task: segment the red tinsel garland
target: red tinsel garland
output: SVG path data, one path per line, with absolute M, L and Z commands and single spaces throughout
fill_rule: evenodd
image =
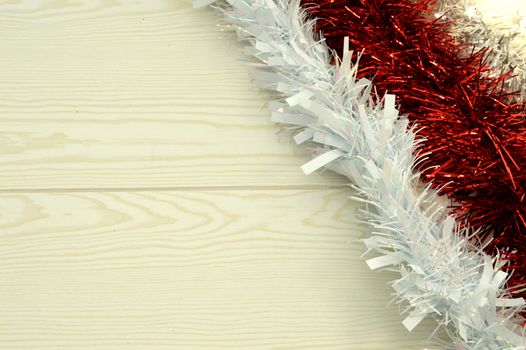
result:
M 486 249 L 492 254 L 497 248 L 503 257 L 510 261 L 508 270 L 515 270 L 509 284 L 520 294 L 526 296 L 526 292 L 520 290 L 526 283 L 526 103 L 512 104 L 511 94 L 502 88 L 504 81 L 510 76 L 506 73 L 496 77 L 489 77 L 485 63 L 486 52 L 472 52 L 471 48 L 460 45 L 450 32 L 447 23 L 437 20 L 433 12 L 435 0 L 303 0 L 302 4 L 317 19 L 317 27 L 324 35 L 329 46 L 341 54 L 345 35 L 349 37 L 351 50 L 361 54 L 359 76 L 372 78 L 380 94 L 387 92 L 396 94 L 402 112 L 418 125 L 419 135 L 425 139 L 419 152 L 423 160 L 420 168 L 423 178 L 457 203 L 452 209 L 459 219 L 480 230 L 481 240 L 489 234 L 495 238 Z

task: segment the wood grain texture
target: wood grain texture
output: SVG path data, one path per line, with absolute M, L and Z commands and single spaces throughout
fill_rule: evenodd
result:
M 0 250 L 0 278 L 3 287 L 0 291 L 0 349 L 145 349 L 423 349 L 430 325 L 421 326 L 412 335 L 403 330 L 396 308 L 384 306 L 389 302 L 390 290 L 386 283 L 394 276 L 384 273 L 370 273 L 359 256 L 364 249 L 358 241 L 362 234 L 355 218 L 356 207 L 341 190 L 280 191 L 236 191 L 180 192 L 9 194 L 1 195 L 0 224 L 3 234 Z
M 217 16 L 210 10 L 191 10 L 189 1 L 173 0 L 121 1 L 0 1 L 0 140 L 4 146 L 0 150 L 0 189 L 79 188 L 155 188 L 180 187 L 273 185 L 294 186 L 309 184 L 324 185 L 328 179 L 343 181 L 336 175 L 304 177 L 299 168 L 309 157 L 296 152 L 288 137 L 279 138 L 276 134 L 279 128 L 270 123 L 269 113 L 265 108 L 268 98 L 251 85 L 240 44 L 228 38 L 216 28 Z
M 0 241 L 0 349 L 204 350 L 209 349 L 292 350 L 324 349 L 333 350 L 418 349 L 431 348 L 425 339 L 434 327 L 429 321 L 410 333 L 403 329 L 397 307 L 389 306 L 391 273 L 370 273 L 360 256 L 364 247 L 357 241 L 365 233 L 356 220 L 357 205 L 350 200 L 342 178 L 327 172 L 304 177 L 299 166 L 308 159 L 271 125 L 265 106 L 269 99 L 252 86 L 239 44 L 217 31 L 215 14 L 209 10 L 191 10 L 190 0 L 0 0 Z

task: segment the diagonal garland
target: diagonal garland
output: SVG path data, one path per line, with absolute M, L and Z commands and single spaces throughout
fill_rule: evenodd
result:
M 274 101 L 269 105 L 273 121 L 292 126 L 296 132 L 294 139 L 298 144 L 308 141 L 317 144 L 317 157 L 302 167 L 307 174 L 325 166 L 348 177 L 359 195 L 356 199 L 365 203 L 364 217 L 370 228 L 370 235 L 364 242 L 369 251 L 376 256 L 366 261 L 371 269 L 386 269 L 398 271 L 401 277 L 393 283 L 397 302 L 404 305 L 407 316 L 402 324 L 410 331 L 427 316 L 433 317 L 451 338 L 450 349 L 522 349 L 526 343 L 517 326 L 524 303 L 523 298 L 511 299 L 505 285 L 507 273 L 500 270 L 502 263 L 497 259 L 492 259 L 469 243 L 470 232 L 447 215 L 437 199 L 437 193 L 429 187 L 418 189 L 418 174 L 414 169 L 418 162 L 412 153 L 417 145 L 414 129 L 408 129 L 407 118 L 398 114 L 393 95 L 386 94 L 382 100 L 374 98 L 372 81 L 357 78 L 358 66 L 347 49 L 349 42 L 347 38 L 342 60 L 336 67 L 330 62 L 338 59 L 330 53 L 323 40 L 314 35 L 314 21 L 308 19 L 297 0 L 228 0 L 219 2 L 219 7 L 240 39 L 249 42 L 246 52 L 255 58 L 259 69 L 251 74 L 259 86 L 273 93 Z M 203 6 L 215 2 L 214 0 L 195 0 L 194 6 Z
M 513 76 L 506 82 L 508 91 L 518 91 L 519 93 L 515 98 L 516 102 L 526 100 L 526 11 L 522 16 L 519 12 L 511 25 L 507 20 L 500 24 L 496 15 L 488 24 L 481 12 L 480 1 L 474 0 L 440 0 L 436 17 L 450 21 L 450 27 L 455 36 L 465 44 L 474 45 L 477 50 L 489 49 L 487 63 L 490 68 L 490 73 L 499 76 L 506 72 L 513 71 Z M 498 0 L 495 4 L 501 7 L 503 6 Z
M 478 239 L 488 242 L 485 249 L 489 253 L 500 252 L 502 258 L 510 263 L 505 268 L 513 273 L 509 284 L 519 296 L 526 296 L 526 161 L 526 101 L 514 101 L 510 92 L 503 88 L 509 78 L 507 74 L 495 75 L 488 69 L 486 51 L 472 51 L 470 47 L 460 44 L 451 33 L 449 23 L 435 17 L 437 0 L 302 0 L 311 15 L 318 18 L 316 27 L 324 34 L 328 46 L 341 53 L 343 37 L 350 36 L 351 48 L 356 51 L 364 50 L 360 63 L 359 78 L 374 76 L 376 87 L 381 95 L 388 91 L 397 95 L 402 113 L 408 115 L 411 123 L 419 126 L 418 137 L 425 139 L 421 144 L 422 160 L 420 166 L 425 181 L 431 181 L 433 187 L 454 201 L 452 208 L 455 216 L 477 230 Z

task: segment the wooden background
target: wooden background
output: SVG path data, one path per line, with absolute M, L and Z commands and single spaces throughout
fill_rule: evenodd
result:
M 386 307 L 392 294 L 387 284 L 395 275 L 369 272 L 361 258 L 363 228 L 356 221 L 357 204 L 347 198 L 350 193 L 342 178 L 326 172 L 305 177 L 298 167 L 308 159 L 271 125 L 266 107 L 267 97 L 251 85 L 239 44 L 227 38 L 216 27 L 217 16 L 209 9 L 192 10 L 190 0 L 0 0 L 0 349 L 366 349 L 423 349 L 430 346 L 425 339 L 435 326 L 429 321 L 410 334 L 401 326 L 397 306 Z

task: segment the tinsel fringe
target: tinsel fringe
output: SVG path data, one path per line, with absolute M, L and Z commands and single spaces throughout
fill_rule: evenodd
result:
M 507 89 L 518 93 L 515 101 L 522 101 L 526 99 L 526 2 L 516 7 L 522 0 L 513 0 L 513 6 L 507 6 L 506 2 L 510 3 L 510 0 L 493 1 L 481 0 L 440 0 L 436 16 L 448 20 L 452 20 L 451 29 L 462 42 L 470 45 L 474 45 L 477 50 L 488 48 L 488 65 L 497 77 L 506 72 L 511 72 L 513 76 L 507 83 Z M 517 11 L 512 11 L 514 5 Z
M 505 87 L 510 76 L 487 68 L 487 50 L 473 50 L 473 46 L 460 43 L 450 30 L 451 20 L 436 19 L 437 0 L 302 0 L 302 4 L 316 21 L 316 29 L 323 33 L 327 45 L 342 55 L 344 37 L 349 35 L 350 47 L 357 52 L 363 50 L 358 77 L 374 78 L 376 88 L 381 95 L 387 92 L 397 95 L 401 113 L 408 115 L 411 125 L 419 125 L 418 138 L 426 140 L 420 144 L 420 152 L 425 155 L 420 161 L 421 178 L 452 200 L 451 213 L 477 231 L 478 238 L 483 241 L 492 239 L 484 248 L 491 256 L 500 251 L 502 259 L 507 261 L 506 270 L 513 273 L 507 284 L 517 297 L 526 297 L 526 205 L 526 171 L 526 101 L 513 101 L 509 91 Z
M 460 228 L 439 203 L 436 192 L 428 187 L 419 190 L 418 175 L 414 169 L 418 160 L 412 155 L 416 146 L 415 130 L 409 129 L 407 119 L 399 115 L 395 105 L 395 96 L 387 95 L 380 101 L 374 100 L 372 82 L 366 79 L 356 80 L 358 62 L 351 62 L 352 54 L 346 49 L 342 60 L 336 67 L 330 63 L 337 58 L 330 53 L 322 38 L 317 38 L 313 30 L 314 22 L 308 20 L 297 0 L 229 0 L 217 2 L 226 20 L 241 40 L 247 41 L 246 53 L 255 58 L 259 68 L 251 74 L 257 85 L 273 93 L 275 99 L 269 106 L 274 122 L 285 124 L 297 132 L 293 139 L 298 143 L 309 142 L 316 144 L 316 157 L 302 167 L 307 174 L 323 167 L 328 167 L 348 177 L 359 195 L 357 199 L 365 203 L 364 216 L 370 228 L 370 235 L 364 241 L 369 253 L 376 255 L 366 261 L 371 269 L 386 269 L 399 271 L 400 278 L 392 283 L 397 301 L 402 304 L 407 315 L 402 324 L 410 331 L 427 316 L 433 317 L 452 339 L 449 349 L 524 349 L 526 343 L 516 322 L 524 304 L 523 299 L 511 299 L 505 287 L 507 274 L 500 270 L 502 266 L 498 259 L 494 260 L 469 243 L 470 232 Z M 195 6 L 211 4 L 214 0 L 195 0 Z

